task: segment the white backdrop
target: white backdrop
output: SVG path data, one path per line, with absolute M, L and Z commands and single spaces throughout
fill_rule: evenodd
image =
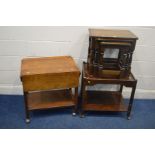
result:
M 0 29 L 0 94 L 22 94 L 22 86 L 20 80 L 20 67 L 21 59 L 25 57 L 47 56 L 70 55 L 74 58 L 81 71 L 82 61 L 86 60 L 87 56 L 88 48 L 88 29 L 89 27 L 73 27 L 61 27 L 63 26 L 57 27 L 18 27 L 8 26 L 10 27 L 1 26 Z M 136 98 L 155 98 L 155 27 L 96 27 L 99 28 L 122 29 L 130 30 L 137 35 L 139 39 L 137 43 L 136 49 L 134 53 L 132 67 L 132 71 L 135 75 L 138 80 L 138 84 L 136 94 Z M 125 95 L 129 94 L 128 93 L 128 89 L 125 89 Z M 95 88 L 101 88 L 101 86 L 96 86 Z

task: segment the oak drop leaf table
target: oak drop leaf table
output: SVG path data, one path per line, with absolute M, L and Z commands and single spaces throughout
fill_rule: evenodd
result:
M 33 110 L 37 110 L 53 108 L 66 107 L 73 107 L 73 115 L 76 115 L 77 106 L 78 102 L 78 89 L 80 72 L 73 59 L 69 56 L 57 56 L 56 57 L 52 57 L 30 58 L 26 58 L 22 60 L 21 67 L 21 79 L 23 86 L 24 98 L 25 102 L 26 122 L 30 122 L 30 117 L 29 112 Z M 72 87 L 75 91 L 73 92 Z

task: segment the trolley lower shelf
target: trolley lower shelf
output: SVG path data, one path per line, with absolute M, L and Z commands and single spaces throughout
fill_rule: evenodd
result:
M 83 104 L 83 110 L 86 111 L 113 111 L 124 112 L 128 111 L 128 107 L 124 102 L 123 97 L 121 93 L 116 91 L 87 91 L 87 103 Z
M 71 94 L 70 90 L 53 90 L 51 91 L 43 91 L 33 92 L 28 94 L 28 109 L 30 110 L 45 109 L 54 108 L 63 107 L 74 106 L 75 104 Z

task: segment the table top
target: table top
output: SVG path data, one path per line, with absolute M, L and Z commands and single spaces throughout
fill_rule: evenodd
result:
M 79 72 L 80 75 L 80 72 L 73 59 L 71 56 L 56 56 L 54 57 L 50 57 L 32 58 L 26 58 L 22 60 L 21 69 L 21 77 L 23 76 L 32 75 L 49 74 L 67 73 L 70 72 Z
M 126 30 L 122 30 L 110 29 L 112 30 L 106 29 L 89 29 L 89 35 L 92 37 L 97 37 L 112 38 L 124 38 L 129 39 L 127 38 L 134 39 L 138 39 L 138 37 L 130 31 Z

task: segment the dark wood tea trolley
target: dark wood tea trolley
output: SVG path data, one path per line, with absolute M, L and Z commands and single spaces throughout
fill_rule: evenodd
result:
M 85 111 L 110 111 L 123 112 L 127 112 L 128 120 L 130 117 L 134 96 L 136 88 L 137 81 L 131 72 L 132 57 L 135 47 L 137 38 L 132 32 L 125 30 L 117 30 L 95 29 L 89 29 L 89 45 L 87 63 L 83 64 L 82 82 L 81 93 L 82 97 L 81 114 L 82 117 Z M 85 87 L 95 85 L 97 84 L 113 84 L 120 85 L 120 90 L 116 91 L 87 91 Z M 128 105 L 124 103 L 122 94 L 123 86 L 130 87 L 132 88 L 131 96 Z M 112 53 L 113 52 L 119 51 L 114 58 L 109 57 L 105 57 L 105 52 L 110 49 Z
M 123 112 L 127 112 L 127 118 L 130 119 L 130 117 L 133 101 L 137 83 L 137 81 L 133 75 L 134 74 L 130 73 L 129 77 L 120 79 L 121 78 L 103 78 L 97 77 L 90 75 L 89 74 L 88 68 L 88 64 L 84 62 L 83 64 L 82 83 L 81 90 L 82 98 L 81 111 L 80 113 L 81 117 L 84 117 L 84 112 L 87 111 L 104 111 Z M 120 85 L 120 89 L 117 91 L 92 91 L 86 90 L 86 87 L 95 85 L 98 84 L 115 84 Z M 122 93 L 123 89 L 123 86 L 132 88 L 131 96 L 130 97 L 129 104 L 125 104 L 124 101 Z
M 58 57 L 54 57 L 32 58 L 27 58 L 22 60 L 21 69 L 21 80 L 23 84 L 23 88 L 25 101 L 26 121 L 27 123 L 30 122 L 30 117 L 29 112 L 33 110 L 47 109 L 51 108 L 68 107 L 73 107 L 73 115 L 77 115 L 76 114 L 78 99 L 78 89 L 80 72 L 75 63 L 73 59 L 69 56 L 59 56 Z M 74 94 L 72 88 L 74 88 Z

